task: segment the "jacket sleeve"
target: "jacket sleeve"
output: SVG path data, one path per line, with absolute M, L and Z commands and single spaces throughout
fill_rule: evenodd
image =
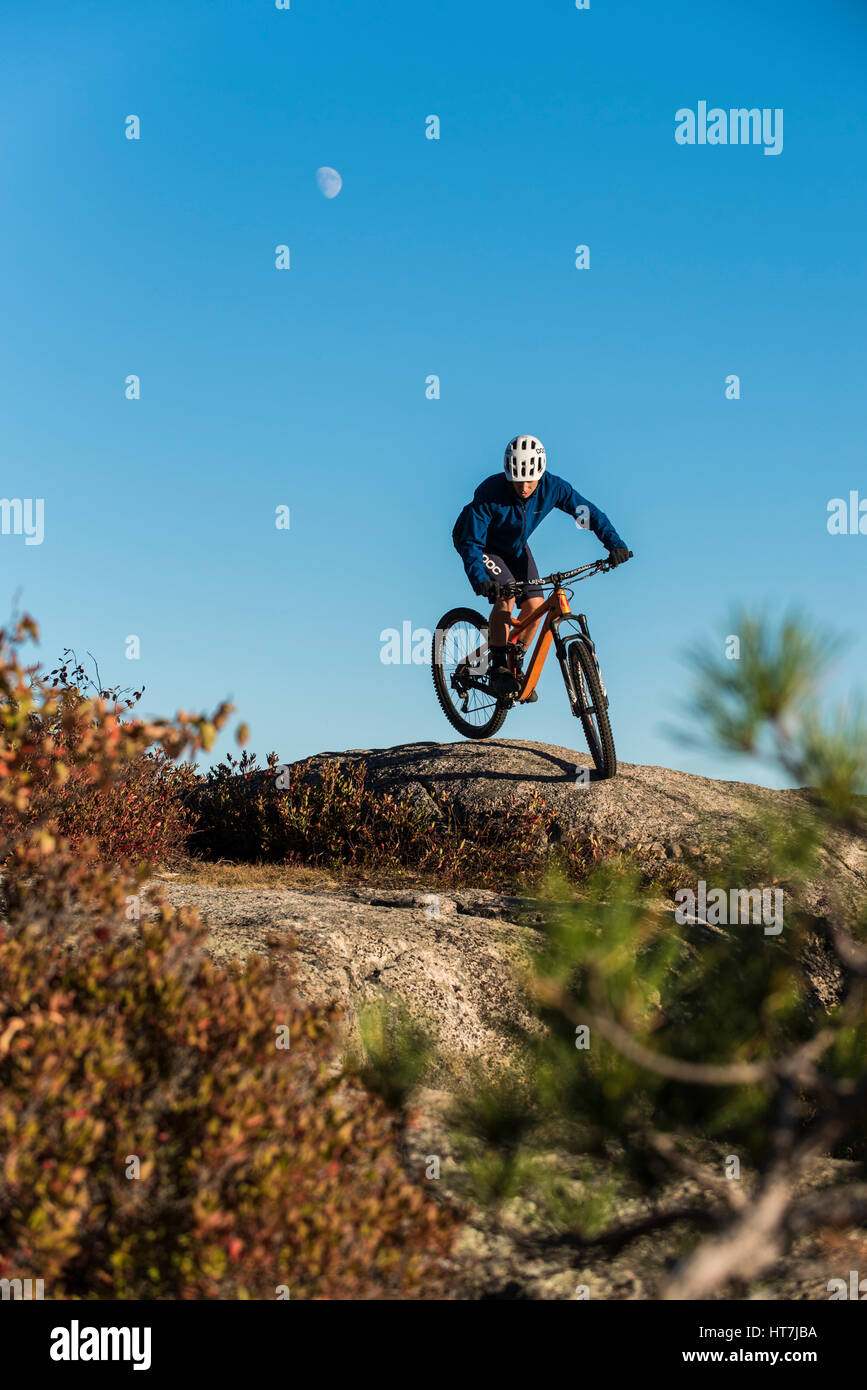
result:
M 617 532 L 607 516 L 563 479 L 557 478 L 558 489 L 556 494 L 555 507 L 572 516 L 585 529 L 589 527 L 607 549 L 628 548 Z
M 464 508 L 459 517 L 453 532 L 453 542 L 463 562 L 466 573 L 474 592 L 478 593 L 480 584 L 488 577 L 482 559 L 487 539 L 488 530 L 492 519 L 491 505 L 481 495 L 481 487 L 474 494 L 473 501 Z

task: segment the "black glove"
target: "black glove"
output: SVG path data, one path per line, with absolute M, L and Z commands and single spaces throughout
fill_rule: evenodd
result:
M 631 552 L 626 547 L 609 550 L 608 557 L 611 567 L 615 567 L 627 561 L 630 557 Z
M 478 587 L 477 593 L 482 597 L 495 601 L 497 597 L 498 585 L 494 580 L 488 579 L 484 579 Z

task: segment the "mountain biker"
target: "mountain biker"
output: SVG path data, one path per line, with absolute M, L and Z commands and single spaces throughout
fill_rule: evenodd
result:
M 472 501 L 462 509 L 451 534 L 474 592 L 493 603 L 489 627 L 490 685 L 496 695 L 513 693 L 517 685 L 508 663 L 508 631 L 514 600 L 496 598 L 497 585 L 538 580 L 539 574 L 526 539 L 554 507 L 574 517 L 579 527 L 592 529 L 608 550 L 613 567 L 629 559 L 629 550 L 607 517 L 563 479 L 546 472 L 546 450 L 535 436 L 516 435 L 505 448 L 503 473 L 488 476 L 475 491 Z M 530 587 L 520 602 L 519 618 L 527 618 L 544 604 L 542 588 Z M 530 646 L 542 616 L 521 635 L 526 647 Z M 530 702 L 537 698 L 534 690 Z

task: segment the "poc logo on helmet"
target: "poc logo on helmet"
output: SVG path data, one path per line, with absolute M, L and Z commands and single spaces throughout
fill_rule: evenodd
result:
M 532 436 L 522 435 L 512 439 L 506 448 L 504 458 L 504 471 L 515 481 L 534 481 L 541 477 L 546 467 L 546 455 L 544 447 L 539 440 Z

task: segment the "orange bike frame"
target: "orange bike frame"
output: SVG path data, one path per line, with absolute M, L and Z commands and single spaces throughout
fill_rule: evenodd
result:
M 539 621 L 540 615 L 544 613 L 545 619 L 523 677 L 520 690 L 519 703 L 527 699 L 534 689 L 540 676 L 552 642 L 554 630 L 561 617 L 572 615 L 565 589 L 557 587 L 543 605 L 523 619 L 509 618 L 509 631 L 508 642 L 513 642 L 522 631 Z

